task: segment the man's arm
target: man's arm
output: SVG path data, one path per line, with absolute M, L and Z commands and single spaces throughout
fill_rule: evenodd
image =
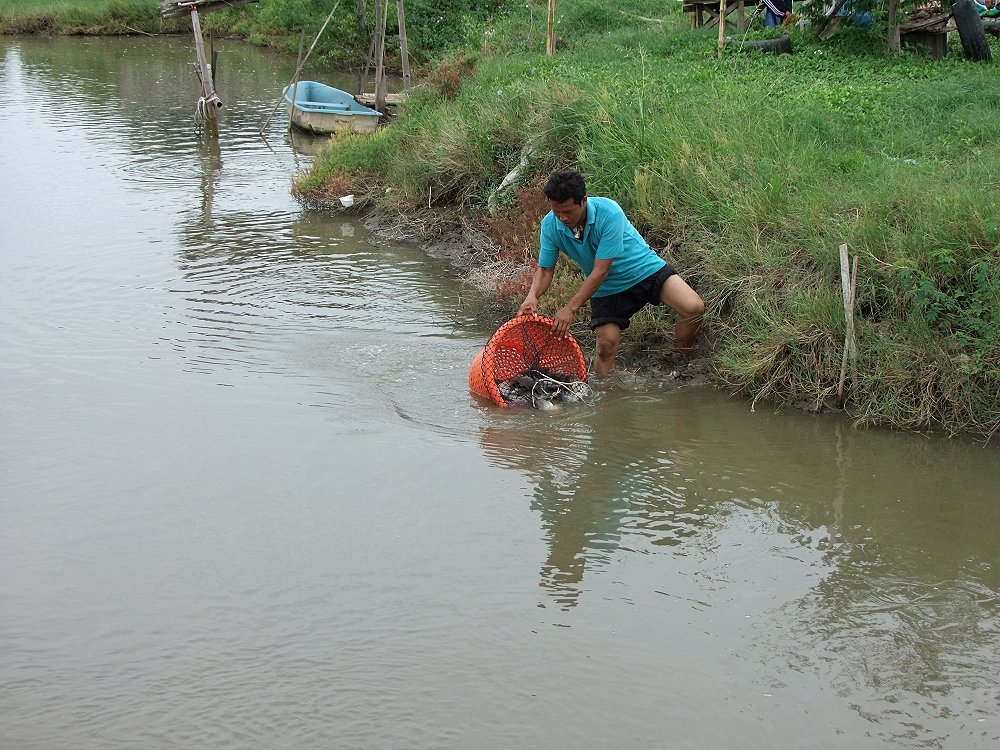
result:
M 533 276 L 532 282 L 527 295 L 524 301 L 518 311 L 518 315 L 531 314 L 537 314 L 538 299 L 545 294 L 551 283 L 554 272 L 554 267 L 548 268 L 538 266 Z
M 554 315 L 554 333 L 560 336 L 566 334 L 580 308 L 591 298 L 608 276 L 612 263 L 612 259 L 596 259 L 592 271 L 586 278 L 569 302 Z

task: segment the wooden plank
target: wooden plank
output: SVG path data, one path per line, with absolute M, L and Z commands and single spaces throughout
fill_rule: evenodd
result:
M 711 28 L 718 25 L 724 0 L 684 0 L 682 11 L 692 14 L 692 28 Z M 742 32 L 745 21 L 740 21 L 741 17 L 745 18 L 744 9 L 746 5 L 746 0 L 729 0 L 725 7 L 725 13 L 727 17 L 735 12 L 737 16 L 737 26 Z
M 163 0 L 160 4 L 162 18 L 182 17 L 189 14 L 193 8 L 201 12 L 222 8 L 229 8 L 244 4 L 260 2 L 258 0 Z
M 407 97 L 405 93 L 385 93 L 385 104 L 388 106 L 397 106 L 405 101 Z M 361 93 L 354 96 L 354 99 L 363 105 L 371 107 L 375 104 L 376 94 L 372 93 Z

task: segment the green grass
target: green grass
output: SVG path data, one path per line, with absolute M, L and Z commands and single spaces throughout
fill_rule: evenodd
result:
M 135 32 L 154 33 L 161 31 L 158 0 L 0 0 L 0 33 L 118 34 Z
M 367 147 L 364 138 L 342 140 L 317 161 L 311 182 L 358 170 L 392 191 L 377 198 L 386 208 L 413 213 L 428 204 L 485 218 L 488 199 L 505 174 L 529 154 L 520 186 L 531 191 L 554 166 L 575 166 L 587 175 L 591 194 L 614 196 L 655 247 L 679 243 L 672 256 L 710 304 L 709 335 L 720 380 L 751 398 L 824 407 L 837 389 L 844 336 L 838 249 L 843 242 L 859 257 L 858 312 L 859 362 L 850 379 L 849 409 L 860 423 L 988 434 L 1000 424 L 1000 167 L 993 116 L 1000 104 L 994 66 L 965 62 L 956 44 L 947 60 L 937 61 L 910 52 L 892 59 L 879 35 L 854 30 L 823 44 L 806 32 L 792 31 L 796 55 L 778 57 L 738 53 L 717 57 L 715 32 L 691 33 L 687 18 L 651 2 L 562 4 L 558 55 L 544 57 L 544 16 L 530 6 L 480 38 L 477 53 L 443 64 L 393 127 L 379 136 L 379 153 L 406 153 L 406 159 L 356 159 Z M 640 348 L 669 328 L 668 314 L 645 315 L 627 334 L 632 345 Z M 508 277 L 489 288 L 509 290 L 511 306 L 521 285 Z M 523 266 L 495 266 L 523 279 Z M 529 238 L 521 254 L 533 255 L 535 238 Z M 663 16 L 661 24 L 636 19 Z M 576 282 L 559 281 L 565 293 Z

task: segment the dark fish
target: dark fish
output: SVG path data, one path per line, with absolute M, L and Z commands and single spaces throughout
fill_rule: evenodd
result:
M 542 411 L 557 408 L 555 404 L 580 401 L 592 393 L 586 383 L 542 367 L 527 369 L 507 380 L 497 383 L 498 390 L 508 404 L 531 406 Z

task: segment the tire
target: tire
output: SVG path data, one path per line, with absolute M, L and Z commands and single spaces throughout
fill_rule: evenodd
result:
M 740 49 L 757 49 L 764 53 L 777 54 L 792 54 L 792 47 L 790 38 L 786 36 L 773 39 L 761 40 L 740 41 L 731 39 L 727 40 L 725 46 Z
M 972 0 L 956 0 L 950 5 L 963 48 L 964 56 L 969 60 L 991 62 L 991 53 L 984 29 L 982 21 Z

